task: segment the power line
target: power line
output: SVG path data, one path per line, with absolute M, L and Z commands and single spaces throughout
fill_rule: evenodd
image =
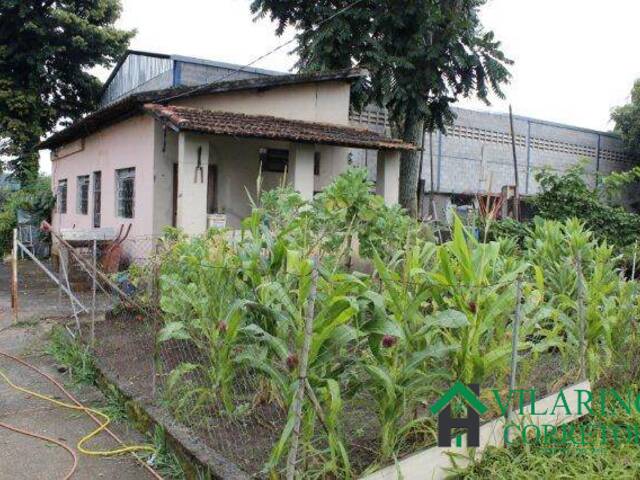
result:
M 297 40 L 298 36 L 297 33 L 293 38 L 281 44 L 244 65 L 239 69 L 230 71 L 229 73 L 212 83 L 221 83 L 230 77 L 238 74 L 244 71 L 251 66 L 276 52 Z M 318 23 L 316 30 L 317 30 L 323 25 L 352 8 L 364 0 L 356 0 L 350 4 Z M 171 101 L 188 96 L 210 87 L 211 83 L 204 85 L 200 85 L 180 94 L 170 97 L 161 99 L 164 101 Z

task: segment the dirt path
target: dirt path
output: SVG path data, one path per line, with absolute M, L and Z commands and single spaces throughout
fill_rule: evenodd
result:
M 39 299 L 39 294 L 24 294 L 29 306 L 29 322 L 11 326 L 11 315 L 8 285 L 8 269 L 3 265 L 0 269 L 0 351 L 17 356 L 47 373 L 63 383 L 69 380 L 57 370 L 53 359 L 45 353 L 49 332 L 55 322 L 48 320 L 37 320 L 42 317 L 56 317 L 59 313 L 44 300 L 52 298 L 46 294 Z M 63 409 L 49 403 L 16 391 L 0 380 L 0 422 L 57 439 L 74 449 L 79 439 L 96 428 L 95 423 L 84 413 Z M 72 463 L 71 457 L 62 448 L 0 428 L 0 480 L 46 480 L 63 478 Z M 121 456 L 108 458 L 78 455 L 78 467 L 73 479 L 111 479 L 128 480 L 153 478 L 130 456 Z M 64 400 L 59 391 L 42 377 L 24 367 L 0 356 L 0 369 L 15 383 L 29 389 Z M 105 399 L 99 391 L 92 387 L 83 387 L 72 390 L 79 400 L 90 407 L 104 405 Z M 145 439 L 125 425 L 116 425 L 113 429 L 126 443 L 146 443 Z M 89 448 L 110 449 L 117 446 L 109 436 L 104 434 L 89 444 Z

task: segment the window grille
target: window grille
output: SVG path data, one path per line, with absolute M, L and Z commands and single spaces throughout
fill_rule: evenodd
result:
M 77 176 L 77 183 L 76 206 L 76 213 L 81 214 L 88 214 L 89 190 L 89 175 Z
M 57 198 L 57 209 L 58 213 L 65 214 L 67 213 L 67 179 L 61 179 L 58 181 Z
M 100 228 L 101 224 L 101 172 L 96 170 L 93 174 L 93 224 L 94 228 Z
M 117 216 L 123 218 L 134 218 L 135 188 L 135 168 L 117 169 L 116 172 L 116 206 Z

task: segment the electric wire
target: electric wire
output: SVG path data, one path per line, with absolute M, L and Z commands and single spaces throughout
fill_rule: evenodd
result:
M 278 51 L 297 40 L 298 36 L 297 34 L 293 38 L 277 46 L 271 50 L 263 54 L 236 70 L 233 70 L 220 78 L 215 80 L 216 84 L 224 81 L 232 76 L 236 75 L 260 61 Z M 195 87 L 177 95 L 162 99 L 163 102 L 167 102 L 192 95 L 200 91 L 205 90 L 210 87 L 211 83 Z M 356 0 L 318 23 L 316 30 L 328 22 L 352 8 L 364 0 Z

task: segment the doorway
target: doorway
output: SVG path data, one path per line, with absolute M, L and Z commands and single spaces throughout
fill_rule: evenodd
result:
M 178 164 L 174 162 L 173 166 L 172 187 L 172 226 L 177 228 L 177 212 L 178 190 Z

